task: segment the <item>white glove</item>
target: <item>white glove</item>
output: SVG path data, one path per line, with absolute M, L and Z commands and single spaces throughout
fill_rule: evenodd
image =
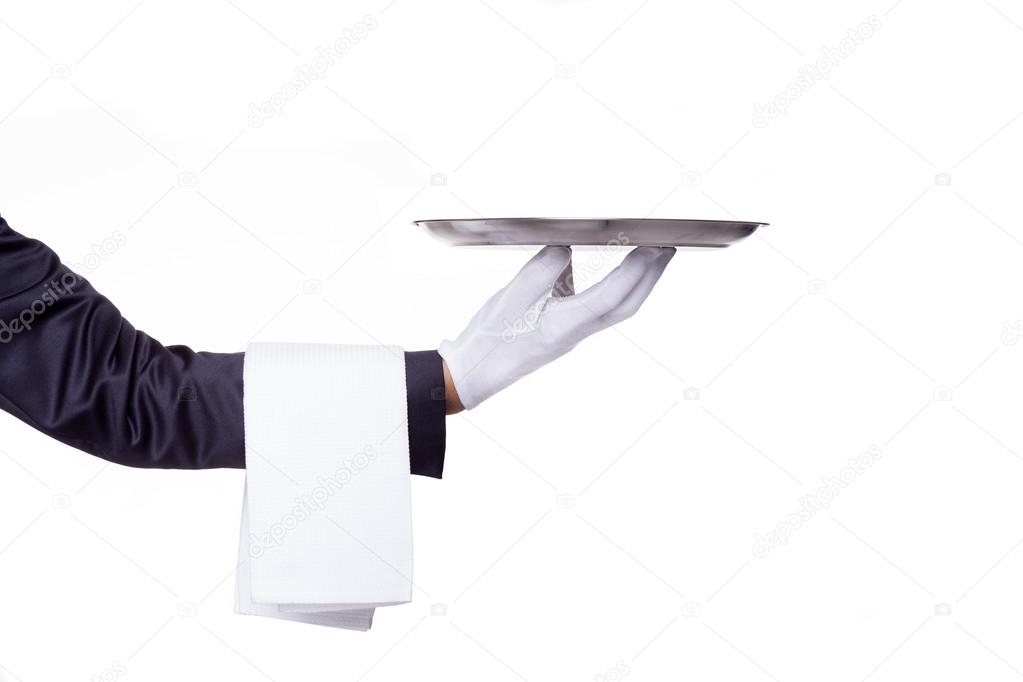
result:
M 574 294 L 571 282 L 571 249 L 564 246 L 547 246 L 535 255 L 509 284 L 490 298 L 455 340 L 442 342 L 438 350 L 447 365 L 462 405 L 470 409 L 527 374 L 566 353 L 587 336 L 633 316 L 647 297 L 675 252 L 675 248 L 641 247 L 633 249 L 616 269 L 599 282 L 580 294 Z

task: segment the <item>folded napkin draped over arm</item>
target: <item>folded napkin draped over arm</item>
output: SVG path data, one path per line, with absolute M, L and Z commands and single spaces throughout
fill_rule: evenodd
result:
M 411 580 L 408 473 L 440 478 L 444 463 L 445 413 L 442 361 L 436 351 L 406 352 L 390 347 L 254 344 L 246 354 L 195 352 L 183 345 L 166 346 L 135 328 L 82 275 L 69 269 L 47 245 L 19 234 L 0 217 L 0 409 L 67 445 L 116 463 L 135 467 L 191 469 L 248 467 L 242 550 L 249 560 L 239 571 L 238 611 L 362 629 L 369 626 L 374 605 L 408 601 Z M 254 558 L 252 536 L 280 532 L 276 521 L 291 523 L 292 508 L 284 508 L 286 490 L 288 503 L 304 492 L 321 504 L 285 536 Z M 124 234 L 113 233 L 118 249 L 131 247 Z
M 246 487 L 236 585 L 236 612 L 353 629 L 369 629 L 375 607 L 411 601 L 412 547 L 407 415 L 405 404 L 405 370 L 401 348 L 312 344 L 253 344 L 247 348 L 245 366 Z

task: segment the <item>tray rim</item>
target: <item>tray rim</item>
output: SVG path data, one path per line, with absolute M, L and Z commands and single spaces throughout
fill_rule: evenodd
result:
M 755 225 L 759 227 L 769 226 L 770 222 L 712 219 L 698 219 L 688 218 L 684 219 L 670 218 L 625 218 L 621 217 L 601 218 L 584 217 L 580 218 L 572 217 L 496 217 L 494 218 L 465 218 L 443 219 L 424 219 L 410 221 L 416 225 L 421 226 L 425 223 L 454 222 L 476 222 L 480 223 L 490 221 L 543 222 L 555 222 L 564 221 L 583 222 L 587 221 L 598 222 L 610 222 L 614 221 L 633 222 L 652 222 L 715 223 L 735 225 Z

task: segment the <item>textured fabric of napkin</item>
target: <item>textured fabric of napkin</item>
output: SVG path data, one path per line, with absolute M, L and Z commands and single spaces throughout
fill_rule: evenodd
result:
M 244 399 L 246 478 L 236 583 L 236 612 L 364 631 L 371 626 L 375 607 L 411 601 L 412 571 L 410 476 L 405 371 L 403 352 L 398 347 L 257 343 L 247 347 L 244 370 Z

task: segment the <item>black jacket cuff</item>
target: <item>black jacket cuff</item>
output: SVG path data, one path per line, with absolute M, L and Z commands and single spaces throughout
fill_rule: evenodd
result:
M 445 397 L 442 358 L 436 351 L 417 351 L 404 353 L 405 359 L 410 460 L 411 474 L 438 478 L 442 477 L 445 451 L 446 431 Z

